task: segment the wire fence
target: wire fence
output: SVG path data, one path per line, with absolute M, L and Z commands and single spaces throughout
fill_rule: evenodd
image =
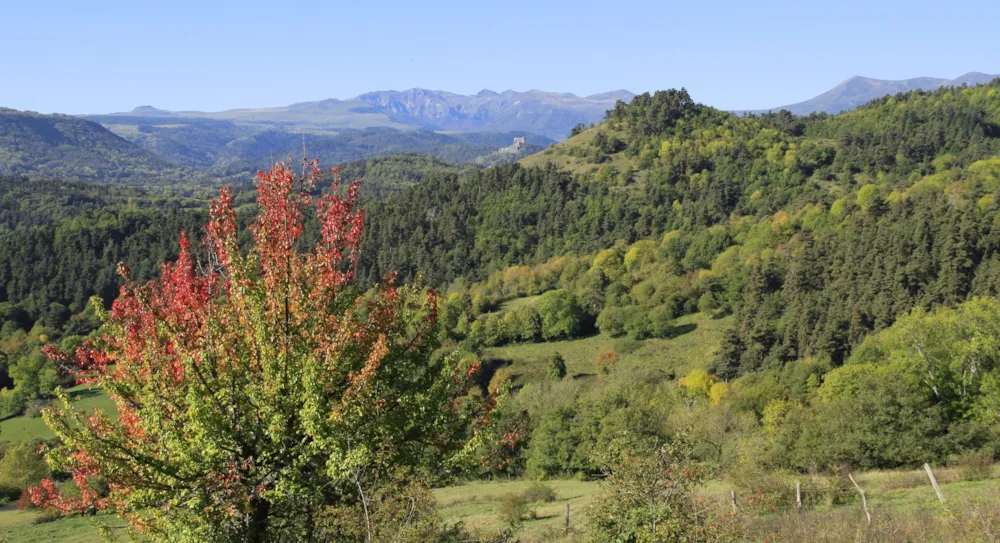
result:
M 933 468 L 926 463 L 923 470 L 891 472 L 869 472 L 855 477 L 850 473 L 832 476 L 807 476 L 796 482 L 786 478 L 780 485 L 773 480 L 768 484 L 755 489 L 753 485 L 740 491 L 733 489 L 719 497 L 729 502 L 734 510 L 745 507 L 744 502 L 752 502 L 755 495 L 765 494 L 785 505 L 798 510 L 813 508 L 818 504 L 825 506 L 838 504 L 861 503 L 870 524 L 871 516 L 868 500 L 873 496 L 883 495 L 892 491 L 925 487 L 932 489 L 941 505 L 946 505 L 948 491 L 945 485 L 962 482 L 1000 481 L 1000 467 L 993 465 L 971 467 L 965 466 Z

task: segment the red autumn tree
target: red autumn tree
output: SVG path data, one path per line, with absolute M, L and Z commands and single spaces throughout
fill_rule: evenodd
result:
M 163 265 L 159 278 L 142 285 L 130 279 L 127 266 L 119 266 L 125 282 L 110 312 L 102 312 L 104 334 L 72 355 L 51 350 L 48 354 L 76 373 L 79 381 L 103 388 L 114 401 L 120 417 L 76 411 L 64 395 L 61 408 L 45 411 L 45 420 L 62 440 L 47 456 L 54 467 L 71 473 L 79 491 L 62 494 L 51 480 L 29 490 L 34 503 L 78 512 L 106 509 L 122 515 L 151 538 L 172 541 L 233 541 L 298 540 L 309 537 L 322 511 L 360 505 L 369 541 L 373 539 L 367 491 L 389 476 L 398 484 L 400 469 L 443 465 L 456 448 L 456 432 L 462 424 L 455 399 L 466 393 L 479 366 L 452 356 L 432 363 L 437 314 L 435 292 L 414 286 L 397 286 L 391 277 L 360 295 L 352 283 L 364 213 L 357 209 L 357 183 L 316 198 L 309 194 L 321 174 L 313 162 L 302 176 L 279 164 L 257 178 L 259 214 L 251 227 L 254 244 L 241 252 L 231 189 L 225 187 L 212 203 L 207 242 L 211 259 L 197 264 L 185 238 L 177 261 Z M 307 252 L 302 246 L 305 216 L 313 209 L 320 226 L 320 241 Z

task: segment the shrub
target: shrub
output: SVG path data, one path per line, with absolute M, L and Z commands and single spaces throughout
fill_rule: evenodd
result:
M 667 305 L 661 305 L 650 310 L 648 314 L 649 328 L 649 332 L 652 337 L 666 337 L 672 331 L 674 322 L 674 312 L 673 308 Z
M 567 371 L 565 361 L 560 353 L 556 352 L 549 358 L 548 367 L 548 377 L 552 380 L 561 380 L 566 377 Z
M 618 360 L 618 355 L 614 350 L 606 349 L 597 353 L 595 360 L 595 367 L 598 374 L 607 375 L 610 371 L 612 367 Z
M 642 340 L 653 336 L 653 327 L 646 312 L 636 308 L 629 312 L 624 324 L 624 329 L 630 339 L 637 340 Z
M 0 461 L 0 500 L 15 500 L 21 495 L 21 491 L 31 485 L 37 484 L 42 479 L 49 476 L 50 472 L 49 467 L 41 456 L 36 453 L 40 443 L 36 441 L 31 441 L 9 446 Z
M 960 475 L 963 480 L 975 480 L 988 478 L 991 476 L 994 459 L 992 452 L 986 451 L 978 451 L 964 454 L 958 458 L 958 463 Z
M 680 379 L 678 383 L 685 391 L 689 395 L 693 397 L 709 397 L 711 389 L 716 380 L 715 377 L 710 375 L 704 370 L 695 368 L 688 375 Z
M 522 496 L 526 503 L 550 503 L 556 500 L 557 496 L 554 490 L 549 486 L 541 482 L 536 482 L 523 492 Z
M 498 511 L 498 515 L 501 522 L 506 526 L 518 526 L 522 524 L 522 520 L 527 511 L 527 503 L 524 497 L 518 494 L 507 494 L 501 501 Z
M 601 461 L 608 475 L 602 483 L 604 491 L 592 504 L 588 518 L 592 542 L 599 543 L 673 541 L 699 542 L 740 540 L 740 524 L 735 518 L 706 514 L 701 504 L 696 503 L 695 492 L 708 472 L 696 463 L 687 459 L 685 449 L 677 443 L 656 448 L 626 446 L 617 442 Z
M 708 313 L 718 309 L 719 305 L 715 298 L 714 294 L 711 292 L 706 292 L 699 298 L 697 307 L 700 312 Z
M 36 399 L 29 402 L 24 412 L 24 416 L 28 418 L 36 418 L 40 417 L 43 409 L 47 406 L 49 402 L 45 400 L 40 399 Z
M 533 342 L 541 338 L 541 331 L 542 323 L 538 311 L 532 306 L 524 306 L 516 310 L 517 320 L 520 323 L 519 338 L 524 341 Z
M 632 308 L 613 306 L 607 306 L 599 314 L 596 321 L 596 325 L 600 332 L 612 337 L 618 337 L 626 334 L 626 322 L 633 311 Z

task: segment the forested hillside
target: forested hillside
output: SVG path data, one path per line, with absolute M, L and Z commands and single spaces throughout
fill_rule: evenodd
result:
M 432 314 L 433 326 L 418 335 L 434 369 L 457 365 L 441 381 L 471 387 L 441 409 L 487 410 L 489 417 L 449 416 L 447 449 L 472 436 L 489 435 L 466 446 L 462 468 L 431 462 L 421 468 L 435 485 L 461 476 L 604 477 L 608 468 L 626 470 L 607 454 L 624 445 L 648 452 L 667 442 L 684 447 L 684 465 L 745 491 L 764 492 L 779 505 L 792 507 L 782 475 L 953 462 L 988 464 L 1000 447 L 1000 302 L 1000 80 L 981 87 L 917 91 L 879 99 L 848 113 L 799 117 L 786 112 L 740 116 L 698 104 L 683 89 L 644 94 L 617 105 L 599 126 L 577 126 L 569 140 L 512 164 L 483 168 L 411 154 L 366 159 L 342 166 L 343 176 L 367 180 L 359 192 L 365 214 L 355 214 L 353 191 L 293 193 L 294 176 L 282 169 L 262 177 L 290 206 L 261 210 L 247 184 L 221 196 L 225 208 L 210 228 L 227 240 L 207 251 L 205 200 L 75 182 L 2 180 L 0 248 L 0 386 L 0 418 L 16 415 L 47 401 L 62 378 L 40 350 L 47 343 L 75 349 L 99 324 L 84 302 L 95 293 L 109 303 L 122 283 L 114 271 L 125 260 L 136 280 L 156 276 L 160 261 L 176 259 L 181 230 L 189 233 L 195 258 L 239 260 L 255 233 L 234 234 L 249 222 L 291 226 L 290 240 L 263 246 L 265 258 L 289 254 L 318 240 L 345 244 L 328 258 L 359 258 L 342 267 L 324 265 L 326 255 L 310 261 L 345 297 L 368 291 L 351 305 L 358 311 L 399 272 L 399 280 L 436 287 L 437 293 L 409 289 L 406 310 Z M 362 381 L 380 375 L 377 353 L 355 363 L 339 382 Z M 186 273 L 167 277 L 166 292 L 195 278 Z M 302 285 L 312 285 L 309 272 L 286 266 Z M 304 321 L 315 318 L 310 305 L 297 313 Z M 320 195 L 323 203 L 307 210 L 304 202 Z M 400 324 L 401 338 L 412 332 L 411 324 Z M 401 361 L 412 352 L 399 342 Z M 843 499 L 833 488 L 829 503 Z
M 111 183 L 163 183 L 176 182 L 184 178 L 191 182 L 191 173 L 115 135 L 96 123 L 64 115 L 47 115 L 0 108 L 0 176 L 26 176 L 34 178 L 50 178 L 96 180 Z
M 739 117 L 697 104 L 683 90 L 641 95 L 609 112 L 607 121 L 523 162 L 466 176 L 437 176 L 371 206 L 362 253 L 364 278 L 371 280 L 393 268 L 451 288 L 445 311 L 449 339 L 474 349 L 511 344 L 579 338 L 593 333 L 641 341 L 685 332 L 676 319 L 693 312 L 731 318 L 718 347 L 700 352 L 692 363 L 710 371 L 687 377 L 688 395 L 703 415 L 721 424 L 704 444 L 704 458 L 733 470 L 747 468 L 831 468 L 841 463 L 890 468 L 986 447 L 996 416 L 989 406 L 998 357 L 990 342 L 982 344 L 998 314 L 993 297 L 1000 288 L 1000 207 L 1000 81 L 983 87 L 918 91 L 877 100 L 857 110 L 835 116 L 775 114 Z M 630 412 L 629 417 L 673 417 L 642 406 L 663 392 L 635 389 L 661 382 L 670 375 L 639 372 L 626 388 L 525 405 L 535 429 L 522 461 L 530 468 L 546 456 L 565 459 L 544 464 L 548 473 L 592 469 L 586 452 L 603 440 L 591 425 L 619 419 L 595 406 Z M 972 353 L 949 351 L 970 340 Z M 670 431 L 650 424 L 651 437 Z M 881 420 L 899 421 L 889 431 Z
M 581 255 L 642 239 L 650 257 L 669 264 L 671 276 L 712 271 L 718 302 L 738 314 L 740 339 L 725 366 L 757 368 L 766 360 L 789 360 L 808 353 L 824 353 L 837 362 L 867 331 L 883 328 L 911 307 L 955 303 L 973 293 L 991 293 L 996 287 L 993 196 L 1000 159 L 1000 86 L 898 95 L 838 116 L 795 117 L 784 113 L 742 118 L 695 104 L 684 91 L 643 95 L 609 113 L 608 122 L 527 160 L 565 168 L 506 166 L 465 177 L 439 176 L 372 206 L 364 253 L 369 281 L 392 268 L 411 274 L 421 271 L 432 281 L 444 285 L 458 278 L 480 279 L 509 265 L 540 263 L 559 255 Z
M 159 157 L 174 163 L 218 175 L 238 176 L 268 167 L 276 161 L 301 156 L 304 147 L 309 155 L 328 165 L 402 153 L 430 155 L 447 162 L 496 164 L 513 161 L 555 142 L 547 137 L 521 131 L 497 132 L 441 133 L 423 129 L 401 130 L 387 127 L 351 128 L 321 131 L 301 130 L 289 125 L 238 124 L 230 121 L 171 116 L 93 115 L 85 118 L 100 123 L 116 134 Z M 502 156 L 491 156 L 499 149 L 510 146 L 515 137 L 526 137 L 527 144 L 521 153 Z

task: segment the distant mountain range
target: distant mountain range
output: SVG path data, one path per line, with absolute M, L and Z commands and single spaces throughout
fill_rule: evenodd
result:
M 238 124 L 293 126 L 300 130 L 325 131 L 379 127 L 402 129 L 421 128 L 434 131 L 459 132 L 511 132 L 520 131 L 543 135 L 555 139 L 565 139 L 575 124 L 597 122 L 603 119 L 606 110 L 613 108 L 617 100 L 629 101 L 635 95 L 625 89 L 582 97 L 567 93 L 546 92 L 538 90 L 519 92 L 509 90 L 499 93 L 485 89 L 474 95 L 461 95 L 448 92 L 415 88 L 404 91 L 382 91 L 367 93 L 348 100 L 331 99 L 311 102 L 302 102 L 282 107 L 239 109 L 216 112 L 184 111 L 168 111 L 149 106 L 140 106 L 129 112 L 111 115 L 126 116 L 209 119 L 229 121 Z
M 971 72 L 954 79 L 922 77 L 900 80 L 884 80 L 858 76 L 852 77 L 826 92 L 806 101 L 765 110 L 759 110 L 754 112 L 778 111 L 784 109 L 798 115 L 807 115 L 814 112 L 838 113 L 858 107 L 874 99 L 919 89 L 929 91 L 944 87 L 968 85 L 972 86 L 987 83 L 1000 76 L 976 72 Z
M 0 176 L 23 176 L 31 178 L 74 179 L 123 184 L 198 184 L 217 181 L 249 179 L 247 174 L 277 161 L 301 156 L 304 145 L 309 156 L 328 166 L 391 154 L 417 154 L 431 156 L 452 163 L 465 163 L 485 166 L 514 161 L 555 142 L 546 137 L 521 131 L 441 133 L 420 129 L 400 130 L 384 127 L 341 130 L 337 132 L 313 133 L 254 124 L 242 125 L 228 121 L 178 117 L 96 116 L 84 118 L 64 115 L 50 115 L 0 108 Z M 516 140 L 523 142 L 513 150 L 512 145 Z
M 630 101 L 635 94 L 622 90 L 582 97 L 566 93 L 505 91 L 501 93 L 485 90 L 471 96 L 421 89 L 367 93 L 352 99 L 302 102 L 283 107 L 229 110 L 220 112 L 167 111 L 144 105 L 126 113 L 77 117 L 39 114 L 0 108 L 0 175 L 92 180 L 122 183 L 184 183 L 244 178 L 246 173 L 282 159 L 300 156 L 304 143 L 309 155 L 328 165 L 399 153 L 425 154 L 453 163 L 490 165 L 517 160 L 565 137 L 577 123 L 599 122 L 618 100 Z M 975 85 L 988 82 L 998 76 L 975 72 L 954 79 L 918 78 L 894 81 L 855 77 L 810 100 L 781 107 L 801 116 L 814 112 L 836 113 L 854 108 L 876 98 L 917 89 L 932 90 L 945 86 Z M 526 138 L 522 144 L 511 146 L 516 138 Z

